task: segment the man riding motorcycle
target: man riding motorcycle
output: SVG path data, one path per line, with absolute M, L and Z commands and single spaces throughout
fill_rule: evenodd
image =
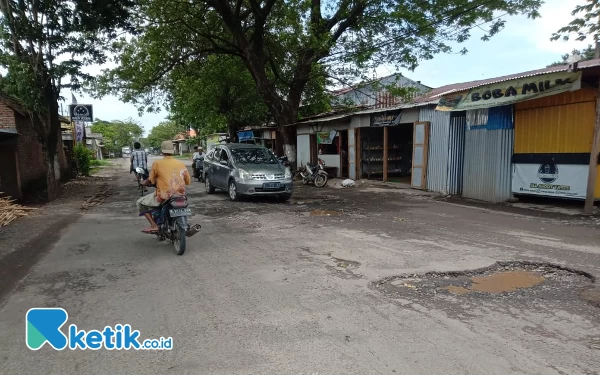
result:
M 164 141 L 161 145 L 161 151 L 164 158 L 153 163 L 148 179 L 143 182 L 143 185 L 147 186 L 151 184 L 156 186 L 156 191 L 137 200 L 136 204 L 140 214 L 144 215 L 150 224 L 150 228 L 145 229 L 141 232 L 148 233 L 156 233 L 159 229 L 151 213 L 152 209 L 159 206 L 165 201 L 174 196 L 185 196 L 185 186 L 190 184 L 190 176 L 185 164 L 173 157 L 174 151 L 174 147 L 172 141 Z
M 194 146 L 194 151 L 195 151 L 192 157 L 192 166 L 193 174 L 199 181 L 201 177 L 201 173 L 202 168 L 200 163 L 202 163 L 204 159 L 205 155 L 203 151 L 203 148 L 198 146 Z

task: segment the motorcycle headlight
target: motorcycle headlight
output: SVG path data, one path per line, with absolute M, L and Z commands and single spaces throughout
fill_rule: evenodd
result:
M 291 178 L 292 176 L 292 174 L 290 168 L 286 168 L 285 171 L 284 178 L 287 179 Z
M 239 174 L 239 177 L 243 180 L 249 180 L 251 179 L 251 175 L 246 171 L 244 169 L 240 169 L 238 170 Z

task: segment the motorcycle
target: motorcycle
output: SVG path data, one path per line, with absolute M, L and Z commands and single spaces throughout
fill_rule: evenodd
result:
M 188 216 L 193 216 L 191 209 L 188 207 L 187 198 L 184 196 L 171 197 L 160 206 L 151 211 L 152 216 L 159 228 L 159 231 L 155 233 L 157 237 L 160 241 L 169 240 L 173 244 L 176 255 L 183 255 L 186 249 L 186 239 L 198 233 L 201 228 L 200 223 L 190 226 L 188 222 Z
M 142 184 L 146 179 L 148 179 L 149 175 L 148 171 L 141 167 L 137 167 L 135 170 L 136 178 L 139 192 L 140 191 L 140 196 L 144 196 L 144 193 L 148 191 L 147 190 Z
M 200 158 L 201 159 L 196 159 L 192 162 L 196 163 L 194 165 L 194 178 L 198 181 L 202 183 L 204 183 L 203 163 L 204 159 Z
M 323 187 L 327 184 L 328 180 L 328 175 L 324 169 L 325 163 L 322 159 L 318 159 L 318 165 L 312 165 L 308 163 L 300 169 L 299 173 L 302 179 L 304 184 L 306 185 L 312 182 L 317 187 Z
M 192 226 L 189 225 L 187 217 L 193 215 L 192 211 L 188 207 L 187 196 L 174 196 L 164 202 L 158 207 L 151 210 L 151 214 L 159 229 L 157 232 L 152 232 L 160 241 L 169 240 L 173 244 L 176 255 L 183 255 L 186 249 L 186 239 L 198 233 L 201 228 L 201 224 L 196 224 Z M 143 171 L 142 167 L 135 170 L 141 174 Z M 142 168 L 142 172 L 137 170 Z

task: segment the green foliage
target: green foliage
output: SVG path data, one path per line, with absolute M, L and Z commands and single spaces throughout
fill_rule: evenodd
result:
M 93 152 L 86 147 L 83 143 L 77 143 L 74 148 L 74 155 L 78 170 L 81 175 L 86 176 L 90 176 L 90 167 L 92 162 L 93 156 Z
M 103 143 L 108 150 L 112 152 L 120 152 L 123 147 L 128 146 L 132 147 L 134 141 L 143 135 L 144 131 L 140 124 L 131 118 L 124 121 L 117 120 L 111 121 L 97 120 L 93 123 L 91 128 L 93 133 L 101 133 L 103 136 Z
M 174 121 L 164 121 L 153 127 L 147 139 L 148 146 L 155 149 L 160 148 L 162 142 L 166 140 L 171 140 L 179 133 L 185 130 L 185 128 L 179 125 Z
M 105 166 L 110 166 L 111 164 L 109 161 L 105 160 L 92 159 L 90 162 L 90 166 L 94 167 Z
M 138 2 L 134 0 L 104 0 L 100 1 L 78 0 L 0 0 L 0 65 L 7 73 L 0 82 L 0 88 L 6 93 L 19 98 L 24 108 L 38 118 L 33 123 L 37 138 L 45 151 L 48 170 L 53 171 L 57 146 L 60 142 L 59 100 L 62 89 L 79 89 L 83 82 L 91 80 L 91 76 L 85 73 L 83 68 L 88 65 L 105 63 L 108 43 L 116 38 L 118 33 L 123 30 L 134 31 L 131 27 L 129 10 Z M 48 199 L 55 199 L 59 189 L 53 173 L 47 173 Z
M 600 0 L 587 0 L 587 5 L 577 5 L 571 13 L 572 16 L 576 16 L 582 14 L 582 16 L 576 18 L 567 25 L 561 28 L 555 33 L 552 35 L 551 40 L 556 40 L 561 39 L 565 41 L 569 40 L 572 34 L 576 34 L 576 40 L 581 41 L 586 40 L 588 36 L 591 36 L 595 42 L 600 42 Z
M 548 65 L 548 67 L 569 64 L 568 60 L 571 56 L 578 55 L 581 57 L 581 61 L 585 61 L 589 60 L 594 59 L 595 55 L 595 49 L 592 45 L 588 45 L 585 49 L 579 50 L 575 49 L 569 54 L 561 55 L 562 61 L 558 61 Z
M 268 120 L 268 111 L 260 97 L 251 76 L 239 58 L 228 56 L 209 56 L 205 59 L 192 61 L 171 71 L 166 84 L 169 91 L 171 117 L 179 123 L 188 124 L 195 129 L 200 136 L 227 130 L 235 132 L 242 126 L 251 125 L 260 125 Z
M 106 73 L 103 85 L 97 87 L 99 94 L 119 93 L 122 99 L 151 111 L 162 99 L 156 93 L 166 93 L 167 99 L 175 92 L 182 97 L 193 97 L 192 93 L 182 90 L 171 91 L 165 78 L 181 67 L 201 66 L 214 55 L 235 57 L 242 62 L 274 121 L 281 126 L 297 121 L 301 102 L 304 115 L 321 111 L 330 105 L 324 98 L 324 89 L 331 78 L 356 77 L 385 62 L 414 70 L 420 61 L 433 58 L 437 54 L 451 51 L 450 43 L 467 41 L 474 26 L 489 25 L 484 41 L 499 32 L 504 26 L 502 15 L 526 14 L 530 17 L 537 17 L 542 0 L 494 0 L 490 1 L 452 0 L 425 1 L 421 0 L 333 0 L 325 2 L 318 0 L 237 0 L 210 0 L 189 2 L 165 0 L 140 0 L 140 13 L 147 21 L 140 28 L 140 34 L 130 40 L 121 40 L 114 46 L 120 51 L 118 68 Z M 222 127 L 227 118 L 199 115 L 198 120 L 187 122 L 213 129 Z M 284 142 L 289 143 L 292 139 L 287 127 L 283 127 Z M 175 112 L 190 113 L 187 109 L 177 109 L 177 97 L 174 102 Z

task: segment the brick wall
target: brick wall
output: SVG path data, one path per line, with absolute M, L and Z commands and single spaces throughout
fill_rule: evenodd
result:
M 14 129 L 16 127 L 15 114 L 14 110 L 1 101 L 0 103 L 0 128 L 10 128 Z
M 23 116 L 15 112 L 16 125 L 19 135 L 17 149 L 19 161 L 19 167 L 22 189 L 25 190 L 33 184 L 45 184 L 46 178 L 46 169 L 41 145 L 37 139 L 37 135 L 32 125 L 30 117 Z

